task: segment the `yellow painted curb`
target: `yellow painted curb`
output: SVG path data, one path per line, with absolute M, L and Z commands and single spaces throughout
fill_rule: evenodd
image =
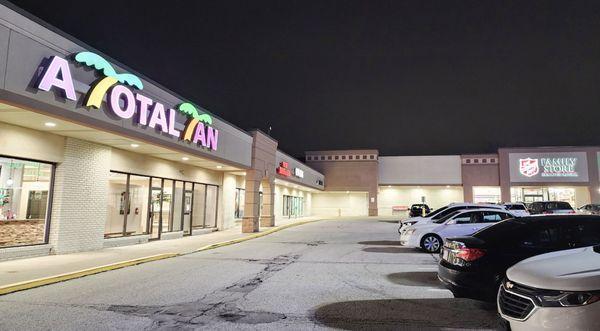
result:
M 33 288 L 47 285 L 64 281 L 83 277 L 99 273 L 144 263 L 178 256 L 180 254 L 174 253 L 165 253 L 141 258 L 124 261 L 106 265 L 90 268 L 68 273 L 42 278 L 16 283 L 11 284 L 0 287 L 0 295 L 3 295 L 15 292 Z

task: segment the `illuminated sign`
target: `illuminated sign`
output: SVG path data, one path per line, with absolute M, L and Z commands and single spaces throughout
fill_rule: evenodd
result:
M 302 169 L 298 168 L 294 168 L 294 176 L 298 177 L 299 178 L 304 178 L 304 171 Z
M 277 166 L 276 173 L 281 175 L 287 177 L 291 176 L 291 172 L 289 169 L 289 163 L 287 162 L 280 162 L 280 164 L 278 168 Z
M 117 73 L 110 63 L 97 54 L 89 52 L 81 52 L 75 55 L 75 61 L 98 71 L 103 77 L 94 82 L 85 97 L 84 106 L 99 109 L 105 94 L 108 109 L 120 119 L 132 119 L 137 125 L 159 130 L 168 135 L 213 150 L 217 150 L 219 130 L 212 127 L 212 117 L 206 113 L 201 114 L 195 106 L 190 103 L 181 103 L 174 109 L 165 106 L 161 103 L 139 93 L 134 93 L 131 88 L 143 90 L 143 82 L 136 76 L 129 73 Z M 40 90 L 49 91 L 53 88 L 61 92 L 66 99 L 76 101 L 76 96 L 73 81 L 67 59 L 56 56 L 52 56 L 41 75 L 37 86 Z M 183 133 L 176 129 L 176 111 L 188 117 Z
M 588 180 L 587 163 L 586 152 L 561 153 L 509 153 L 510 171 L 511 182 L 584 182 Z

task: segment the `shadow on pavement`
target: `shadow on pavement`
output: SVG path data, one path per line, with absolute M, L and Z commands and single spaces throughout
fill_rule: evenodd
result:
M 397 220 L 380 220 L 377 222 L 390 223 L 395 224 L 399 224 L 399 221 Z
M 395 284 L 409 286 L 425 286 L 439 288 L 446 288 L 440 282 L 437 277 L 437 272 L 402 272 L 398 273 L 393 273 L 386 276 L 388 280 Z
M 419 251 L 414 248 L 402 247 L 367 247 L 362 249 L 362 251 L 366 252 L 377 253 L 416 253 Z
M 358 244 L 365 245 L 369 245 L 394 246 L 400 246 L 400 241 L 382 240 L 380 241 L 366 241 L 358 242 Z
M 439 330 L 449 328 L 463 329 L 467 328 L 476 329 L 502 329 L 501 321 L 497 316 L 495 305 L 491 305 L 468 299 L 445 299 L 399 299 L 348 301 L 329 304 L 317 308 L 314 314 L 316 321 L 326 326 L 348 330 Z

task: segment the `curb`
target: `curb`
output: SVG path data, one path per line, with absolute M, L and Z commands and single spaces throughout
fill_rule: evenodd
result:
M 165 253 L 121 262 L 90 268 L 68 273 L 21 282 L 15 283 L 0 287 L 0 295 L 3 295 L 15 292 L 43 286 L 56 283 L 87 276 L 99 273 L 145 263 L 178 256 L 180 254 L 174 253 Z
M 271 234 L 288 228 L 315 222 L 321 221 L 326 219 L 318 219 L 314 220 L 301 221 L 273 228 L 265 231 L 240 238 L 217 243 L 208 245 L 187 253 L 167 253 L 149 256 L 105 265 L 47 277 L 0 286 L 0 296 L 16 292 L 43 286 L 70 280 L 109 271 L 145 263 L 208 250 L 239 243 Z

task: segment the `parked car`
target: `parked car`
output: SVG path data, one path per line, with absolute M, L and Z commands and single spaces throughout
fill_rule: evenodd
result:
M 600 216 L 584 215 L 557 215 L 516 218 L 501 222 L 475 233 L 471 236 L 449 238 L 445 241 L 438 270 L 438 278 L 458 297 L 466 297 L 485 300 L 495 300 L 499 285 L 509 267 L 527 258 L 544 253 L 600 244 Z
M 599 215 L 600 213 L 600 204 L 587 204 L 578 208 L 578 211 L 583 214 Z
M 423 216 L 430 213 L 431 210 L 427 204 L 414 204 L 410 207 L 409 216 L 410 217 L 414 217 Z
M 458 210 L 438 220 L 428 223 L 419 223 L 409 226 L 402 234 L 400 240 L 400 244 L 408 247 L 421 248 L 427 252 L 432 253 L 438 252 L 442 246 L 444 238 L 456 236 L 462 236 L 471 234 L 502 220 L 515 217 L 509 211 L 492 208 L 474 209 Z
M 512 330 L 600 330 L 600 253 L 600 246 L 594 246 L 544 254 L 527 259 L 508 269 L 506 279 L 500 287 L 497 300 L 499 312 L 502 318 L 508 321 Z
M 486 204 L 464 203 L 452 203 L 448 205 L 435 210 L 424 216 L 420 217 L 413 217 L 406 220 L 401 221 L 398 231 L 400 234 L 402 229 L 408 225 L 412 225 L 418 222 L 423 223 L 427 223 L 438 220 L 458 210 L 466 209 L 489 208 L 500 209 L 505 210 L 504 206 L 497 205 L 493 204 Z
M 575 212 L 571 206 L 568 202 L 556 201 L 544 201 L 540 202 L 532 202 L 529 208 L 530 215 L 545 214 L 574 214 Z
M 516 216 L 521 217 L 530 215 L 529 210 L 528 212 L 527 208 L 524 203 L 516 202 L 514 203 L 505 203 L 503 204 L 506 210 L 508 210 Z

